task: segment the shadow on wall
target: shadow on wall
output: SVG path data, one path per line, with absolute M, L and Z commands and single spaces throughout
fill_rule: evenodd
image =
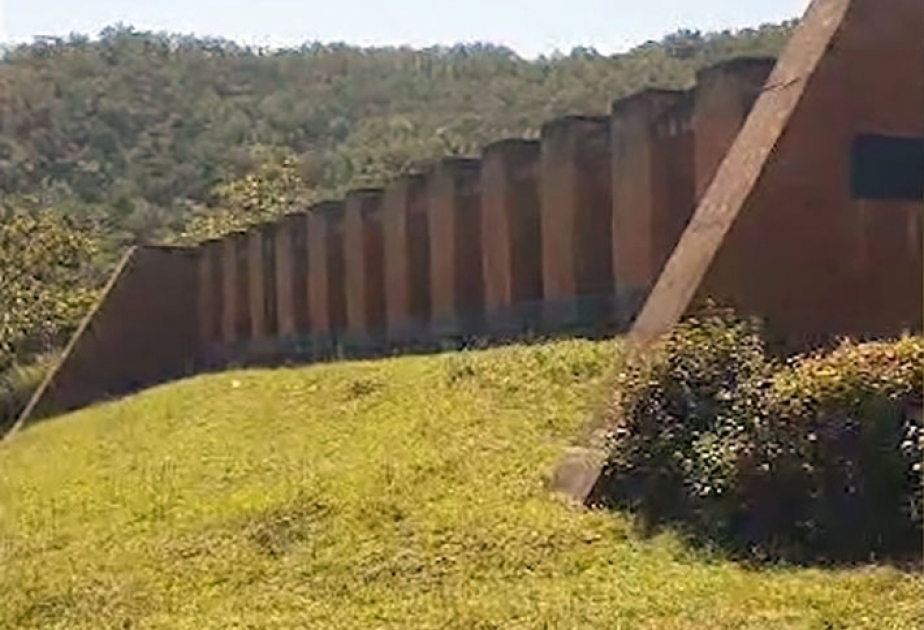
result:
M 8 433 L 8 438 L 25 422 L 75 409 L 103 400 L 123 395 L 151 385 L 189 375 L 194 372 L 197 338 L 196 281 L 198 254 L 194 249 L 162 247 L 140 247 L 129 250 L 120 262 L 97 303 L 78 328 L 57 364 L 46 376 L 17 422 Z

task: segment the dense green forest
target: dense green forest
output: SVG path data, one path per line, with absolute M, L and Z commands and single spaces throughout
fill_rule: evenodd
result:
M 505 137 L 535 135 L 542 122 L 562 114 L 607 112 L 611 101 L 648 86 L 681 87 L 691 85 L 696 69 L 736 55 L 776 55 L 792 31 L 794 22 L 735 32 L 709 33 L 682 31 L 616 56 L 604 56 L 589 48 L 527 61 L 504 47 L 480 44 L 422 50 L 406 48 L 365 49 L 339 44 L 309 44 L 298 49 L 264 50 L 241 47 L 229 41 L 140 32 L 124 26 L 108 28 L 96 38 L 45 39 L 6 50 L 0 64 L 0 370 L 59 343 L 122 248 L 137 242 L 195 240 L 285 209 L 291 204 L 338 195 L 348 188 L 378 184 L 442 155 L 476 153 L 483 144 Z

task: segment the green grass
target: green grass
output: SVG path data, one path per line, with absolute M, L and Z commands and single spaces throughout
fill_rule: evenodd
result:
M 548 495 L 543 480 L 602 393 L 603 375 L 614 354 L 613 343 L 569 342 L 453 355 L 204 376 L 34 426 L 0 451 L 0 628 L 340 628 L 344 629 L 689 628 L 919 628 L 924 620 L 921 577 L 884 567 L 831 571 L 779 568 L 755 571 L 687 549 L 672 534 L 641 540 L 623 515 L 577 511 Z

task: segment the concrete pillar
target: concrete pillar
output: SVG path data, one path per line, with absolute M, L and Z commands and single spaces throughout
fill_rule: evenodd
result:
M 277 225 L 273 222 L 258 226 L 262 240 L 263 267 L 264 325 L 264 334 L 266 338 L 274 343 L 279 333 L 279 327 L 277 301 L 276 267 L 277 263 L 276 241 L 275 234 Z
M 693 117 L 693 125 L 696 136 L 696 198 L 701 199 L 735 139 L 775 65 L 775 58 L 737 58 L 703 69 L 697 73 L 697 85 L 695 91 L 695 111 Z
M 437 337 L 471 336 L 478 333 L 483 319 L 483 290 L 480 217 L 480 159 L 449 158 L 441 161 L 427 177 L 427 187 L 431 266 L 431 301 L 433 330 Z
M 283 339 L 294 338 L 297 334 L 295 307 L 295 293 L 304 287 L 296 287 L 294 281 L 295 268 L 294 251 L 294 224 L 291 214 L 283 217 L 275 224 L 273 237 L 276 257 L 275 272 L 276 311 L 279 337 Z
M 693 172 L 692 135 L 689 122 L 692 111 L 692 93 L 664 90 L 647 90 L 613 103 L 611 120 L 612 232 L 613 274 L 617 295 L 616 303 L 618 320 L 624 326 L 633 320 L 658 276 L 679 235 L 677 225 L 691 214 L 695 206 L 692 180 L 681 172 L 683 164 L 687 166 L 686 172 Z
M 199 275 L 198 284 L 198 292 L 199 304 L 198 312 L 200 356 L 206 355 L 209 349 L 222 342 L 222 251 L 222 240 L 209 240 L 200 244 L 199 248 L 198 271 Z
M 483 270 L 487 327 L 492 333 L 501 335 L 522 332 L 538 325 L 541 314 L 542 288 L 542 250 L 539 181 L 541 146 L 537 141 L 514 139 L 501 141 L 484 148 L 481 178 L 481 206 Z
M 412 345 L 425 342 L 428 334 L 430 311 L 430 255 L 426 187 L 426 178 L 421 175 L 408 175 L 395 180 L 385 191 L 383 201 L 383 226 L 387 336 L 390 343 L 401 345 Z
M 381 344 L 384 337 L 385 319 L 385 294 L 383 256 L 382 209 L 383 191 L 378 189 L 367 189 L 348 192 L 345 203 L 345 249 L 347 313 L 347 344 L 350 350 L 361 352 L 371 351 Z
M 315 350 L 319 355 L 329 355 L 334 349 L 339 337 L 345 329 L 346 321 L 345 270 L 343 231 L 344 209 L 343 202 L 328 200 L 309 209 L 308 228 L 308 247 L 309 325 Z
M 243 232 L 228 234 L 222 241 L 223 314 L 222 321 L 222 340 L 229 348 L 248 339 L 250 334 L 250 319 L 248 277 L 247 234 Z
M 613 289 L 611 241 L 610 122 L 609 117 L 569 116 L 552 121 L 543 126 L 541 134 L 541 208 L 544 312 L 543 325 L 549 332 L 570 329 L 602 330 L 608 328 Z
M 263 343 L 268 336 L 268 330 L 265 305 L 266 301 L 265 290 L 265 265 L 264 242 L 262 226 L 253 226 L 247 234 L 248 262 L 248 273 L 250 336 L 251 340 L 258 344 Z
M 276 324 L 274 345 L 274 351 L 278 357 L 305 359 L 311 357 L 308 303 L 309 283 L 307 250 L 308 228 L 308 215 L 304 211 L 282 216 L 273 226 L 270 237 L 275 255 L 274 259 L 273 278 L 267 280 L 274 289 L 274 295 L 267 298 L 274 300 L 267 308 L 274 311 Z

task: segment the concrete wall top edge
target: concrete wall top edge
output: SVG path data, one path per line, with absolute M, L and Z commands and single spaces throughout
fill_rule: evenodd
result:
M 495 153 L 501 153 L 509 151 L 538 151 L 542 143 L 536 140 L 521 138 L 507 138 L 490 143 L 483 148 L 483 155 L 487 155 Z
M 312 205 L 309 209 L 309 214 L 316 214 L 328 216 L 332 218 L 336 218 L 344 212 L 344 202 L 341 200 L 326 200 Z
M 395 181 L 400 182 L 404 184 L 411 184 L 411 185 L 424 183 L 426 176 L 424 173 L 417 172 L 400 175 Z
M 462 171 L 470 171 L 480 169 L 481 165 L 481 160 L 478 158 L 457 157 L 453 156 L 451 157 L 446 157 L 441 159 L 437 165 L 439 170 Z
M 288 224 L 301 222 L 307 219 L 308 215 L 308 211 L 300 211 L 296 212 L 288 213 L 281 216 L 278 222 L 279 225 L 288 225 Z
M 161 243 L 144 243 L 137 246 L 138 249 L 152 250 L 167 251 L 165 252 L 176 251 L 188 251 L 193 250 L 197 247 L 188 245 L 177 245 Z
M 695 92 L 691 90 L 684 93 L 678 101 L 659 114 L 654 121 L 656 133 L 659 135 L 675 135 L 680 130 L 686 130 L 692 123 L 695 112 Z
M 620 115 L 639 108 L 644 107 L 653 102 L 661 101 L 667 99 L 674 99 L 679 100 L 690 95 L 691 90 L 678 90 L 658 88 L 647 88 L 620 99 L 613 101 L 611 107 L 611 115 Z
M 736 57 L 699 69 L 696 74 L 696 82 L 701 83 L 723 75 L 745 73 L 756 71 L 765 71 L 769 73 L 777 63 L 777 58 L 765 56 L 748 56 L 744 57 Z
M 369 187 L 365 188 L 361 188 L 351 190 L 346 193 L 346 200 L 372 197 L 373 198 L 382 196 L 385 193 L 384 188 Z
M 541 135 L 544 136 L 561 131 L 559 130 L 585 125 L 596 125 L 608 123 L 611 116 L 597 115 L 569 115 L 556 118 L 543 124 L 541 128 Z
M 389 182 L 382 192 L 383 198 L 387 198 L 397 194 L 400 195 L 404 194 L 410 189 L 425 185 L 427 175 L 420 173 L 408 173 L 397 176 Z

